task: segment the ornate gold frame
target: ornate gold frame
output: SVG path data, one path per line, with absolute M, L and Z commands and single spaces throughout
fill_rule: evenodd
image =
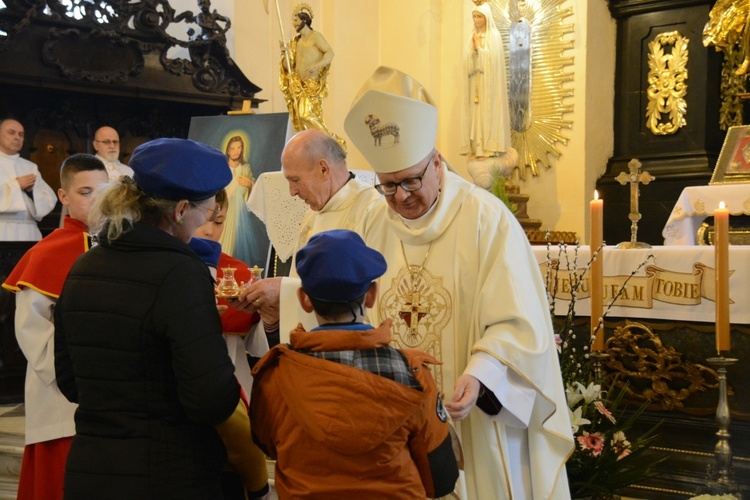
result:
M 673 134 L 686 125 L 687 102 L 686 102 L 688 71 L 687 71 L 689 39 L 684 37 L 677 31 L 658 34 L 648 45 L 649 50 L 648 59 L 649 66 L 647 95 L 648 99 L 646 114 L 648 127 L 654 135 L 666 135 Z M 670 52 L 665 48 L 671 48 Z
M 539 175 L 538 164 L 551 169 L 550 157 L 557 159 L 562 155 L 557 143 L 566 145 L 568 140 L 560 131 L 572 128 L 572 121 L 563 119 L 564 114 L 573 112 L 573 105 L 567 102 L 573 95 L 573 73 L 564 70 L 573 64 L 574 58 L 565 56 L 565 52 L 574 49 L 574 42 L 570 36 L 574 30 L 574 24 L 564 24 L 565 19 L 573 14 L 572 8 L 563 8 L 564 0 L 489 0 L 497 27 L 501 31 L 506 49 L 505 53 L 509 80 L 516 78 L 529 78 L 529 94 L 524 116 L 525 130 L 511 130 L 512 144 L 519 154 L 519 164 L 513 176 L 526 179 L 526 169 L 530 169 L 533 176 Z M 530 60 L 527 74 L 517 75 L 511 73 L 510 26 L 521 21 L 529 28 Z M 509 94 L 512 109 L 514 96 Z
M 734 126 L 729 128 L 711 179 L 709 185 L 720 184 L 746 183 L 750 182 L 750 125 Z

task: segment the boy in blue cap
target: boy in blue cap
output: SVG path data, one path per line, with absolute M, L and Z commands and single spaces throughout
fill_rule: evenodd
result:
M 359 235 L 346 229 L 317 233 L 296 255 L 297 270 L 302 283 L 297 296 L 303 309 L 316 315 L 320 326 L 307 333 L 300 327 L 291 332 L 290 343 L 277 345 L 255 366 L 251 413 L 254 438 L 276 462 L 276 489 L 280 498 L 401 498 L 408 499 L 444 496 L 453 490 L 458 474 L 447 421 L 448 417 L 427 365 L 437 362 L 432 356 L 416 349 L 397 350 L 389 346 L 391 319 L 375 328 L 365 322 L 365 308 L 373 305 L 377 296 L 377 279 L 386 271 L 386 264 L 381 254 L 365 245 Z

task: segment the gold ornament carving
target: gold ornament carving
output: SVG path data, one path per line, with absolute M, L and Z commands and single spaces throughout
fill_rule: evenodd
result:
M 694 393 L 718 388 L 718 373 L 711 368 L 684 360 L 683 355 L 672 347 L 664 346 L 659 338 L 650 327 L 638 322 L 626 321 L 625 326 L 617 327 L 612 338 L 606 341 L 606 352 L 610 355 L 605 367 L 609 373 L 608 378 L 612 379 L 615 385 L 625 390 L 628 398 L 640 403 L 649 402 L 652 409 L 671 410 L 684 407 L 683 402 Z
M 687 69 L 689 40 L 676 31 L 658 34 L 649 44 L 648 63 L 649 67 L 647 96 L 648 100 L 646 115 L 648 128 L 656 135 L 666 135 L 675 133 L 686 124 L 687 105 L 686 101 L 688 73 Z
M 519 165 L 513 175 L 524 180 L 528 168 L 534 177 L 539 175 L 539 165 L 552 168 L 551 158 L 558 159 L 562 154 L 558 145 L 567 145 L 568 139 L 562 134 L 562 130 L 572 128 L 572 121 L 563 119 L 565 113 L 573 113 L 573 73 L 565 69 L 574 64 L 574 57 L 565 55 L 574 49 L 574 24 L 563 21 L 573 14 L 572 8 L 563 6 L 569 3 L 563 0 L 489 0 L 496 24 L 502 35 L 505 47 L 506 68 L 518 68 L 520 75 L 508 70 L 508 79 L 528 80 L 529 94 L 527 99 L 515 98 L 512 91 L 509 96 L 511 112 L 523 117 L 523 130 L 511 129 L 512 146 L 519 152 Z M 512 25 L 528 27 L 531 57 L 528 66 L 522 58 L 519 64 L 511 64 L 511 59 L 516 51 L 510 45 L 510 34 Z M 523 58 L 523 51 L 518 51 L 518 57 Z
M 740 95 L 747 91 L 746 85 L 747 75 L 737 75 L 736 73 L 743 60 L 743 53 L 738 45 L 730 45 L 723 49 L 724 59 L 722 64 L 720 92 L 721 101 L 719 119 L 719 129 L 726 130 L 732 126 L 739 126 L 743 125 L 743 103 Z

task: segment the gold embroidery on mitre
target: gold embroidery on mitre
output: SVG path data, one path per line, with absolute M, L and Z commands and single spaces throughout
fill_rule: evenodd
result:
M 434 276 L 425 268 L 416 276 L 408 266 L 404 266 L 395 278 L 391 279 L 390 287 L 381 295 L 379 303 L 379 314 L 381 322 L 387 318 L 393 319 L 392 340 L 396 348 L 417 348 L 442 361 L 442 335 L 452 316 L 452 300 L 449 292 L 443 285 L 443 278 Z M 442 388 L 442 369 L 440 365 L 432 365 L 431 370 L 438 386 Z

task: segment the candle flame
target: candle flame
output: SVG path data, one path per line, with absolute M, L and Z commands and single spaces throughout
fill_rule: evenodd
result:
M 721 201 L 719 205 L 719 209 L 724 210 L 726 207 L 724 201 Z
M 599 198 L 598 192 L 596 189 L 594 192 L 594 200 L 598 200 Z

